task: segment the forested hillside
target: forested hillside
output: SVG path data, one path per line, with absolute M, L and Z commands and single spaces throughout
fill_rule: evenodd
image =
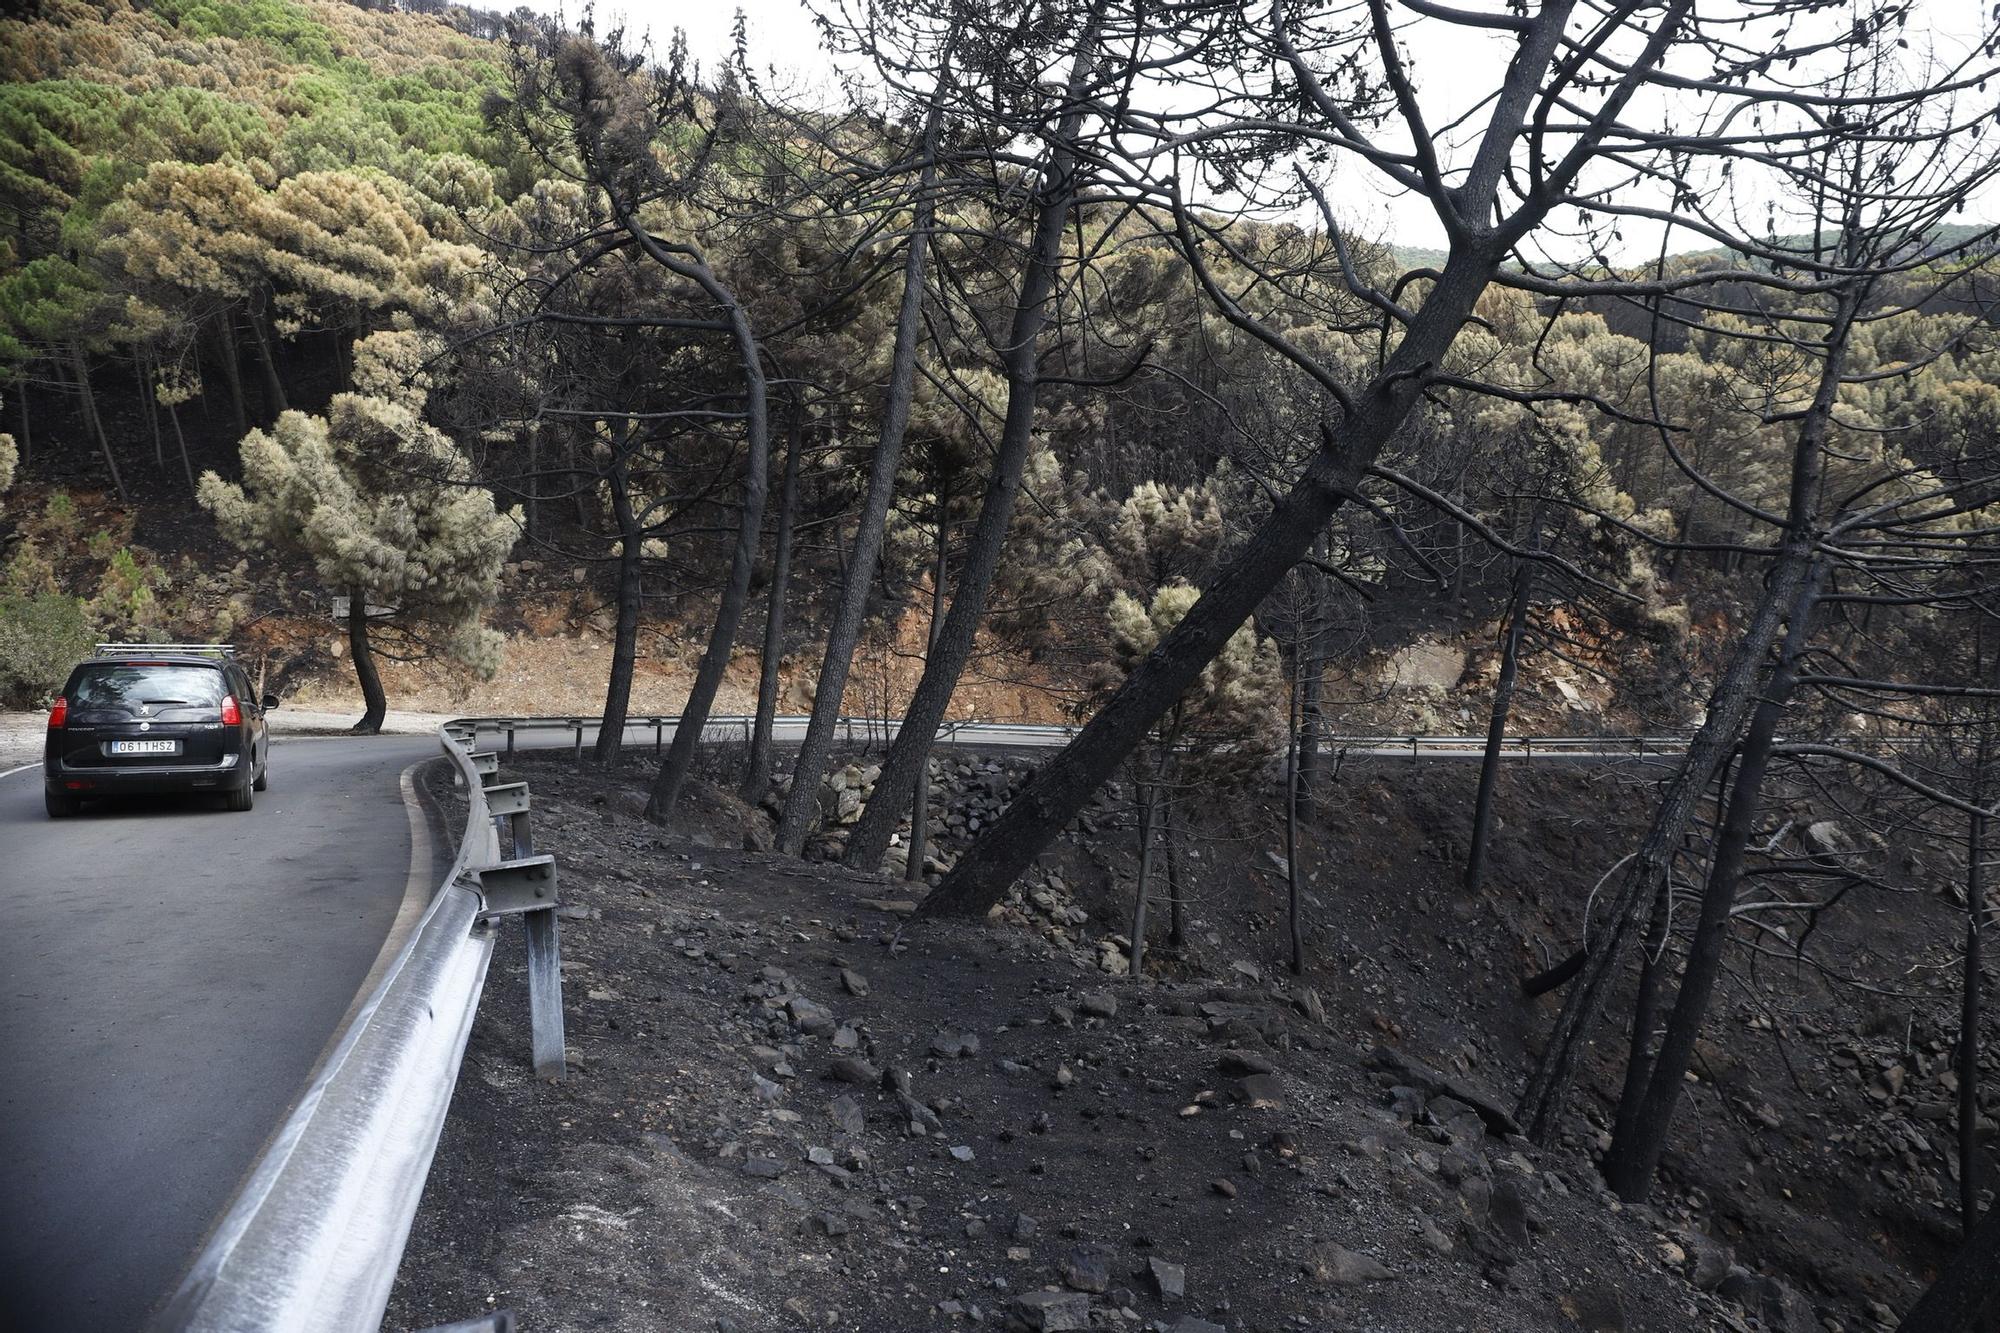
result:
M 584 623 L 603 637 L 576 689 L 604 716 L 593 757 L 614 769 L 636 685 L 668 658 L 681 730 L 648 782 L 645 816 L 670 828 L 714 784 L 765 810 L 775 849 L 918 881 L 924 915 L 981 915 L 1007 899 L 1111 781 L 1124 784 L 1139 852 L 1113 951 L 1134 977 L 1181 920 L 1148 919 L 1196 806 L 1276 798 L 1296 818 L 1341 805 L 1325 736 L 1384 729 L 1490 735 L 1453 871 L 1470 900 L 1487 880 L 1502 737 L 1523 730 L 1676 735 L 1675 759 L 1633 822 L 1561 888 L 1594 906 L 1528 989 L 1561 997 L 1514 1115 L 1539 1144 L 1576 1130 L 1573 1087 L 1607 1013 L 1628 1051 L 1596 1157 L 1623 1201 L 1650 1195 L 1717 996 L 1769 958 L 1958 1005 L 1930 1212 L 1992 1247 L 1993 1057 L 1981 1046 L 1989 824 L 2000 789 L 2000 342 L 1991 323 L 1993 146 L 1982 47 L 1952 58 L 1903 38 L 1910 13 L 1780 0 L 1725 36 L 1690 6 L 1518 6 L 1481 18 L 1429 2 L 1276 15 L 1222 2 L 1159 10 L 1106 0 L 812 9 L 855 82 L 794 96 L 746 48 L 711 59 L 525 13 L 382 11 L 324 0 L 52 0 L 0 24 L 0 380 L 5 380 L 0 692 L 39 705 L 92 637 L 240 637 L 286 678 L 352 672 L 369 732 L 391 702 L 379 660 L 435 662 L 470 688 Z M 934 826 L 932 736 L 998 698 L 1012 715 L 1085 722 L 1076 741 L 971 823 Z M 1483 109 L 1435 137 L 1404 57 L 1423 33 L 1458 27 L 1512 44 Z M 1808 948 L 1823 914 L 1916 898 L 1947 903 L 1954 929 L 1916 948 L 1899 980 Z M 1349 232 L 1340 201 L 1363 173 L 1431 206 L 1448 238 L 1440 251 Z M 844 711 L 901 717 L 902 734 L 865 776 L 839 764 L 832 721 Z M 700 723 L 738 697 L 757 722 L 722 776 L 696 774 Z M 1307 968 L 1298 863 L 1286 856 L 1293 970 Z M 779 710 L 813 717 L 796 755 L 771 744 Z

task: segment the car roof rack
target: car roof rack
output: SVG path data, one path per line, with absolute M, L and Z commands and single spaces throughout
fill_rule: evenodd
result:
M 214 643 L 97 643 L 95 647 L 95 655 L 102 658 L 115 657 L 193 655 L 232 659 L 238 655 L 234 644 Z

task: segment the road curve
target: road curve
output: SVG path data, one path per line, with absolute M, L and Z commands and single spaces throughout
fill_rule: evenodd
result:
M 52 822 L 42 812 L 39 765 L 0 780 L 0 908 L 4 908 L 6 961 L 0 968 L 0 1330 L 132 1330 L 171 1288 L 274 1129 L 282 1123 L 381 952 L 411 889 L 426 896 L 438 880 L 434 854 L 451 840 L 427 836 L 425 864 L 413 865 L 411 824 L 397 775 L 438 752 L 434 738 L 278 739 L 272 744 L 271 785 L 248 814 L 221 813 L 207 798 L 162 798 L 91 807 L 80 818 Z

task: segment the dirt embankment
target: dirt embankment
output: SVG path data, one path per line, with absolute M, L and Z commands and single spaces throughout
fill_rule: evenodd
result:
M 518 932 L 504 938 L 391 1312 L 391 1327 L 419 1327 L 504 1305 L 533 1328 L 926 1330 L 984 1325 L 1042 1328 L 1492 1330 L 1868 1329 L 1905 1306 L 1947 1245 L 1937 1135 L 1880 1161 L 1877 1123 L 1914 1116 L 1913 1101 L 1876 1097 L 1866 1019 L 1802 974 L 1721 1006 L 1654 1207 L 1621 1208 L 1602 1191 L 1593 1165 L 1613 1067 L 1607 1038 L 1565 1142 L 1545 1153 L 1508 1134 L 1503 1116 L 1553 1001 L 1521 1002 L 1516 980 L 1572 936 L 1585 894 L 1637 810 L 1633 770 L 1514 769 L 1491 894 L 1468 902 L 1453 888 L 1468 767 L 1388 764 L 1345 771 L 1307 839 L 1311 969 L 1287 978 L 1274 812 L 1254 805 L 1202 814 L 1187 841 L 1187 947 L 1143 983 L 1113 976 L 1131 883 L 1130 832 L 1110 804 L 1059 843 L 1018 900 L 985 925 L 915 923 L 883 905 L 905 886 L 740 848 L 764 817 L 709 791 L 693 837 L 670 837 L 638 818 L 640 769 L 604 775 L 537 756 L 520 765 L 535 787 L 538 840 L 562 860 L 571 1075 L 556 1086 L 529 1077 Z M 1877 918 L 1855 923 L 1886 949 Z

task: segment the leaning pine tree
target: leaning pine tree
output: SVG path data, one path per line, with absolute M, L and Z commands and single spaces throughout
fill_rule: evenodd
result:
M 355 381 L 364 392 L 336 395 L 323 417 L 287 410 L 269 431 L 252 430 L 241 443 L 244 480 L 241 486 L 206 472 L 198 496 L 228 538 L 249 550 L 291 551 L 311 559 L 322 582 L 349 596 L 348 643 L 366 708 L 354 731 L 378 733 L 387 709 L 370 634 L 384 629 L 395 639 L 397 656 L 442 654 L 490 676 L 498 664 L 500 637 L 483 625 L 483 614 L 495 599 L 501 568 L 519 532 L 520 511 L 497 512 L 490 493 L 472 482 L 469 462 L 449 437 L 421 419 L 426 392 L 409 372 L 421 358 L 413 333 L 376 333 L 355 346 Z

